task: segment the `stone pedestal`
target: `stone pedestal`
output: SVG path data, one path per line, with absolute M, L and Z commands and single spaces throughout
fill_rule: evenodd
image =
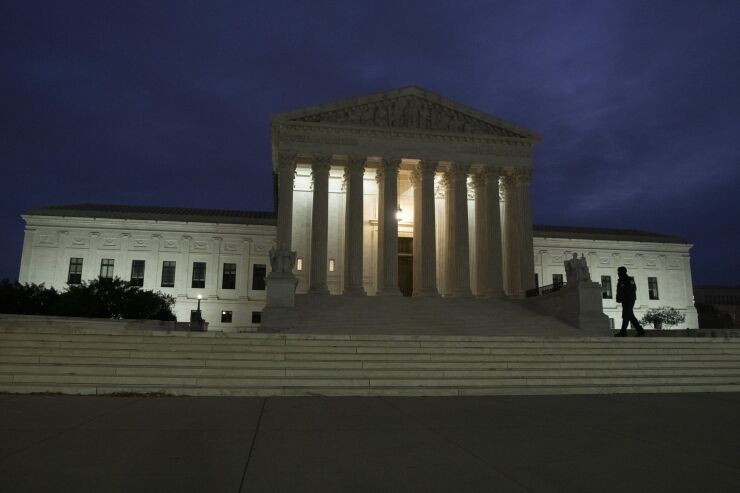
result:
M 600 335 L 607 336 L 611 335 L 609 319 L 603 312 L 602 303 L 602 288 L 600 284 L 588 281 L 581 281 L 571 285 L 567 285 L 561 290 L 551 293 L 529 298 L 529 302 L 539 311 L 544 314 L 554 316 L 569 324 L 583 331 L 588 335 Z
M 291 272 L 272 272 L 266 279 L 267 296 L 266 305 L 261 314 L 260 331 L 271 332 L 290 328 L 296 325 L 297 317 L 297 313 L 295 307 L 295 292 L 298 281 Z

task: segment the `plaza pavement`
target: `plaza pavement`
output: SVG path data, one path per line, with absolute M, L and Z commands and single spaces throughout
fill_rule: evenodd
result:
M 453 492 L 740 492 L 740 393 L 703 394 L 386 398 L 232 398 L 96 397 L 49 395 L 0 395 L 0 492 Z

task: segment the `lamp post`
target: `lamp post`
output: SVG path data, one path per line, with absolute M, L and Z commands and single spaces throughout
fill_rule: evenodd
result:
M 202 296 L 203 295 L 199 294 L 197 296 L 198 303 L 197 301 L 197 312 L 198 320 L 200 321 L 202 320 L 201 311 L 201 302 Z

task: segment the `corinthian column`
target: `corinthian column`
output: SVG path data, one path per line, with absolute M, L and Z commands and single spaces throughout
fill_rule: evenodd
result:
M 486 168 L 485 173 L 485 205 L 486 231 L 488 252 L 485 276 L 486 280 L 486 296 L 492 298 L 503 296 L 502 240 L 501 220 L 499 202 L 499 180 L 501 172 L 500 168 Z
M 468 227 L 467 192 L 467 173 L 470 166 L 457 164 L 451 164 L 446 174 L 448 186 L 447 190 L 448 246 L 448 259 L 447 278 L 451 285 L 446 290 L 456 297 L 471 297 L 470 282 L 470 273 Z
M 532 289 L 535 283 L 534 278 L 534 260 L 533 243 L 532 220 L 530 195 L 531 169 L 522 169 L 517 173 L 516 178 L 517 195 L 519 203 L 520 215 L 519 213 L 520 224 L 521 246 L 520 277 L 520 289 L 519 296 L 524 297 L 527 290 Z
M 412 179 L 414 186 L 414 235 L 413 248 L 414 296 L 434 296 L 438 295 L 436 279 L 436 254 L 434 178 L 437 164 L 429 161 L 420 161 L 412 175 Z
M 489 257 L 488 217 L 487 204 L 487 189 L 486 184 L 487 178 L 484 170 L 483 172 L 473 175 L 472 184 L 474 190 L 475 204 L 475 242 L 476 272 L 475 293 L 478 297 L 486 294 L 488 287 L 488 277 L 487 277 Z
M 519 296 L 521 283 L 521 274 L 520 263 L 522 247 L 520 209 L 520 203 L 518 197 L 518 190 L 516 184 L 516 179 L 511 169 L 504 177 L 505 221 L 505 235 L 506 263 L 504 267 L 505 273 L 505 289 L 507 294 L 511 296 Z
M 295 155 L 280 154 L 278 158 L 278 200 L 277 223 L 277 245 L 279 249 L 283 249 L 289 251 L 292 249 L 292 218 L 294 179 L 296 168 Z
M 398 283 L 398 224 L 396 213 L 398 208 L 397 185 L 398 172 L 400 164 L 400 159 L 384 159 L 378 174 L 379 197 L 378 276 L 378 295 L 401 295 Z
M 310 283 L 309 292 L 313 294 L 329 294 L 327 283 L 327 252 L 328 230 L 328 181 L 330 168 L 331 156 L 321 155 L 315 155 L 312 166 L 313 190 L 311 249 Z
M 344 294 L 350 294 L 365 295 L 363 284 L 363 180 L 366 157 L 350 156 L 345 169 L 346 196 L 345 245 Z

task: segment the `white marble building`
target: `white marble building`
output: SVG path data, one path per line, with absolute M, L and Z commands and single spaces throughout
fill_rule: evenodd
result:
M 256 317 L 265 304 L 264 275 L 270 268 L 267 251 L 275 242 L 275 220 L 273 214 L 236 211 L 202 210 L 125 206 L 80 205 L 32 209 L 23 215 L 26 226 L 19 282 L 41 283 L 63 290 L 79 269 L 81 280 L 94 279 L 105 269 L 104 260 L 113 260 L 112 274 L 128 281 L 142 272 L 135 272 L 135 262 L 144 261 L 142 284 L 144 288 L 171 294 L 176 298 L 176 314 L 179 320 L 186 321 L 197 304 L 197 295 L 201 294 L 203 315 L 214 330 L 255 330 L 258 326 Z M 602 282 L 602 276 L 610 276 L 611 291 L 603 301 L 604 312 L 619 325 L 621 312 L 615 298 L 617 266 L 625 264 L 638 283 L 638 301 L 634 310 L 639 318 L 648 308 L 666 305 L 681 309 L 688 318 L 681 327 L 697 327 L 691 291 L 690 244 L 679 238 L 636 231 L 542 226 L 535 225 L 533 258 L 538 285 L 545 285 L 565 279 L 564 260 L 576 252 L 587 257 L 593 281 Z M 342 292 L 343 255 L 340 248 L 341 228 L 335 227 L 329 241 L 328 281 L 330 292 Z M 305 237 L 298 233 L 296 246 L 301 258 L 297 272 L 300 292 L 308 289 Z M 206 263 L 203 288 L 193 287 L 195 262 Z M 362 283 L 369 294 L 374 294 L 376 288 L 370 268 Z M 651 277 L 656 279 L 658 299 L 651 299 L 648 285 Z M 340 199 L 334 198 L 341 205 L 331 208 L 338 224 L 343 212 Z M 168 262 L 174 262 L 174 278 L 167 277 Z M 409 226 L 403 217 L 400 222 L 402 238 Z M 372 259 L 372 244 L 367 242 L 368 259 Z M 234 272 L 233 289 L 230 281 L 230 272 Z M 302 209 L 299 197 L 295 208 Z M 370 220 L 366 228 L 371 229 L 374 221 Z M 295 188 L 300 191 L 300 178 Z
M 540 137 L 530 131 L 416 88 L 408 88 L 274 116 L 272 123 L 273 168 L 278 180 L 278 209 L 276 214 L 247 212 L 88 205 L 34 209 L 25 214 L 26 232 L 19 281 L 42 283 L 56 287 L 101 275 L 135 278 L 145 287 L 175 295 L 178 320 L 187 320 L 199 294 L 203 299 L 204 317 L 214 329 L 254 329 L 266 301 L 263 277 L 270 268 L 269 249 L 274 245 L 285 254 L 296 252 L 295 265 L 287 269 L 288 277 L 298 279 L 296 294 L 329 295 L 435 296 L 521 299 L 537 284 L 550 284 L 553 275 L 564 274 L 563 259 L 572 251 L 586 254 L 594 281 L 610 275 L 614 292 L 617 266 L 626 265 L 638 282 L 637 315 L 652 306 L 670 305 L 687 312 L 687 326 L 697 326 L 692 302 L 689 245 L 681 239 L 635 232 L 532 227 L 529 191 L 533 149 Z M 618 306 L 608 296 L 604 301 L 604 312 L 619 323 Z

